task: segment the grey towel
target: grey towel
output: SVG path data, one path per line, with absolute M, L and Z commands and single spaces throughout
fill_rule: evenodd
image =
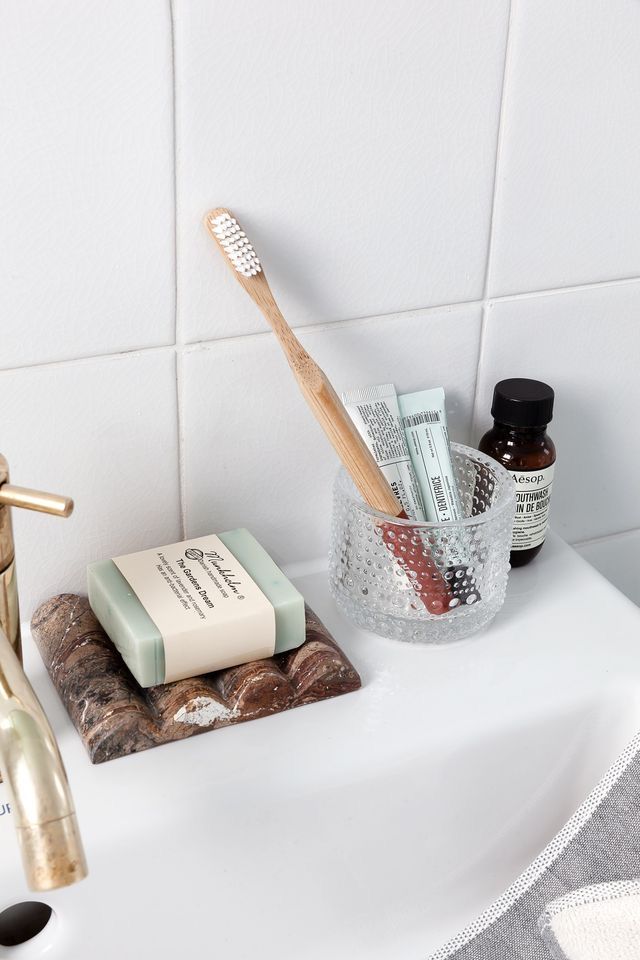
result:
M 588 885 L 630 880 L 640 877 L 640 734 L 632 742 L 563 829 L 500 899 L 469 927 L 433 955 L 431 960 L 550 960 L 549 949 L 540 933 L 538 922 L 549 904 L 571 892 Z

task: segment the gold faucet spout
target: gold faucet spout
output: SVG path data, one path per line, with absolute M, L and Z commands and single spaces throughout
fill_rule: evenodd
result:
M 88 872 L 67 777 L 54 735 L 42 708 L 5 633 L 0 628 L 0 770 L 9 787 L 26 878 L 30 888 L 41 891 L 65 886 L 81 880 Z
M 0 454 L 0 781 L 5 779 L 9 788 L 27 882 L 32 890 L 47 890 L 66 886 L 85 878 L 87 868 L 68 780 L 55 738 L 45 714 L 23 670 L 21 659 L 20 621 L 11 512 L 11 507 L 20 507 L 66 518 L 73 511 L 73 501 L 69 498 L 10 484 L 7 460 Z

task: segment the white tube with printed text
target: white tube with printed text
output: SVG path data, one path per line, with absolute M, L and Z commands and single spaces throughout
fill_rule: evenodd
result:
M 343 402 L 357 429 L 369 448 L 409 519 L 421 521 L 426 520 L 419 484 L 415 474 L 400 417 L 397 394 L 393 383 L 346 391 L 342 396 Z

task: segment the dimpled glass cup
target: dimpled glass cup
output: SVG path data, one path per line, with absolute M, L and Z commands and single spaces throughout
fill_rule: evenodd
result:
M 509 473 L 499 464 L 475 449 L 456 443 L 451 444 L 452 458 L 465 519 L 433 524 L 393 518 L 365 506 L 344 468 L 335 477 L 329 573 L 330 590 L 342 612 L 359 626 L 387 637 L 413 642 L 444 643 L 468 637 L 488 624 L 503 604 L 509 569 L 509 557 L 515 506 L 515 485 Z M 430 571 L 428 588 L 444 599 L 441 613 L 432 613 L 421 597 L 420 563 Z M 403 556 L 412 557 L 403 564 Z

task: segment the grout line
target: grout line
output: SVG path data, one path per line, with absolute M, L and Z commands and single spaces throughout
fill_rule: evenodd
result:
M 178 319 L 176 310 L 176 337 L 173 343 L 143 347 L 137 347 L 126 350 L 92 354 L 52 361 L 43 361 L 0 368 L 0 375 L 4 372 L 18 371 L 38 367 L 53 367 L 73 364 L 96 360 L 139 355 L 147 352 L 167 350 L 189 351 L 204 346 L 266 336 L 271 334 L 270 328 L 265 324 L 264 330 L 230 336 L 190 341 L 183 341 L 178 335 Z M 329 330 L 338 326 L 352 326 L 378 320 L 385 320 L 396 317 L 406 317 L 433 314 L 466 306 L 480 305 L 482 300 L 469 300 L 434 306 L 382 314 L 299 325 L 291 328 L 300 332 Z
M 496 138 L 496 146 L 492 192 L 492 199 L 489 226 L 489 231 L 483 290 L 483 300 L 487 301 L 492 254 L 493 250 L 498 188 L 498 175 L 503 142 L 505 135 L 506 91 L 510 60 L 513 11 L 515 0 L 510 0 L 507 22 L 507 30 L 505 44 L 505 51 L 501 89 L 500 108 Z
M 368 323 L 374 321 L 383 321 L 398 317 L 408 318 L 440 313 L 444 310 L 451 310 L 466 306 L 480 306 L 484 301 L 477 299 L 420 308 L 413 308 L 403 311 L 398 311 L 386 314 L 380 314 L 292 326 L 293 330 L 297 333 L 320 332 L 331 330 L 336 327 L 350 327 Z M 180 346 L 186 352 L 203 347 L 242 340 L 259 338 L 271 335 L 271 330 L 267 325 L 266 329 L 243 334 L 183 342 Z
M 426 305 L 368 315 L 363 315 L 316 322 L 292 325 L 292 329 L 303 330 L 327 329 L 338 324 L 355 324 L 372 320 L 381 320 L 399 317 L 403 317 L 433 312 L 433 313 L 481 303 L 483 298 L 476 297 L 464 300 Z
M 523 292 L 519 293 L 496 296 L 489 298 L 492 302 L 506 302 L 539 297 L 543 297 L 588 290 L 601 287 L 618 286 L 636 283 L 640 280 L 640 277 L 634 276 L 615 278 L 558 287 Z
M 578 549 L 578 548 L 617 539 L 627 536 L 640 534 L 640 527 L 634 527 L 601 536 L 579 541 L 572 542 L 570 545 L 574 548 Z
M 186 537 L 187 521 L 187 510 L 185 464 L 185 423 L 183 393 L 184 376 L 182 350 L 182 331 L 179 316 L 178 251 L 178 185 L 177 112 L 176 59 L 176 26 L 174 0 L 168 0 L 171 27 L 172 111 L 173 126 L 174 224 L 174 322 L 176 357 L 175 377 L 176 397 L 178 481 L 182 540 Z
M 640 276 L 620 279 L 598 281 L 567 287 L 559 287 L 503 296 L 470 300 L 381 314 L 294 326 L 293 329 L 300 332 L 329 330 L 337 326 L 351 326 L 377 320 L 385 320 L 390 318 L 434 314 L 445 310 L 477 305 L 484 306 L 498 302 L 510 301 L 563 294 L 606 287 L 613 287 L 640 282 Z M 178 341 L 162 344 L 134 347 L 127 349 L 70 357 L 49 361 L 38 361 L 0 367 L 0 374 L 40 368 L 67 366 L 91 361 L 140 356 L 148 353 L 178 350 L 185 352 L 195 348 L 268 335 L 272 332 L 267 328 L 266 330 L 232 336 L 191 341 Z
M 179 268 L 178 249 L 179 244 L 178 235 L 178 165 L 177 102 L 176 67 L 176 24 L 174 0 L 168 0 L 171 28 L 171 42 L 172 102 L 173 156 L 173 198 L 174 220 L 174 319 L 175 345 L 179 346 L 182 342 L 182 333 L 179 306 L 179 293 L 178 272 Z
M 187 537 L 187 508 L 186 485 L 185 452 L 185 443 L 186 429 L 183 396 L 184 374 L 184 362 L 182 350 L 178 349 L 176 353 L 176 381 L 178 429 L 178 468 L 180 509 L 182 532 L 182 540 Z
M 44 361 L 0 368 L 0 376 L 5 373 L 14 373 L 33 369 L 54 368 L 77 365 L 99 360 L 110 360 L 128 358 L 134 358 L 151 353 L 166 353 L 175 351 L 176 343 L 170 343 L 154 346 L 138 347 L 120 351 L 86 355 L 78 357 L 51 361 Z
M 225 345 L 231 343 L 242 341 L 246 341 L 250 342 L 268 337 L 272 334 L 271 328 L 265 330 L 234 336 L 230 336 L 190 342 L 185 343 L 180 346 L 181 353 L 186 354 L 196 352 L 203 349 L 210 349 L 218 345 Z
M 471 446 L 475 446 L 478 429 L 478 406 L 480 383 L 480 375 L 485 356 L 486 329 L 488 324 L 489 303 L 485 301 L 482 307 L 478 351 L 478 356 L 475 381 L 473 391 L 473 399 L 471 411 L 470 434 L 469 442 Z
M 172 130 L 173 172 L 173 252 L 174 282 L 173 288 L 174 294 L 174 345 L 178 344 L 178 280 L 177 276 L 178 262 L 177 250 L 178 241 L 177 190 L 177 142 L 176 119 L 176 88 L 175 47 L 175 29 L 173 0 L 168 0 L 171 59 L 171 96 Z
M 472 444 L 477 431 L 478 417 L 478 404 L 480 384 L 480 376 L 485 356 L 485 346 L 489 307 L 488 298 L 489 281 L 493 249 L 495 220 L 497 207 L 498 177 L 505 128 L 506 98 L 507 79 L 509 70 L 512 30 L 512 21 L 514 4 L 515 0 L 510 0 L 507 23 L 498 126 L 496 137 L 496 144 L 492 191 L 492 197 L 483 288 L 483 305 L 481 321 L 475 383 L 473 393 L 473 401 L 470 426 Z

